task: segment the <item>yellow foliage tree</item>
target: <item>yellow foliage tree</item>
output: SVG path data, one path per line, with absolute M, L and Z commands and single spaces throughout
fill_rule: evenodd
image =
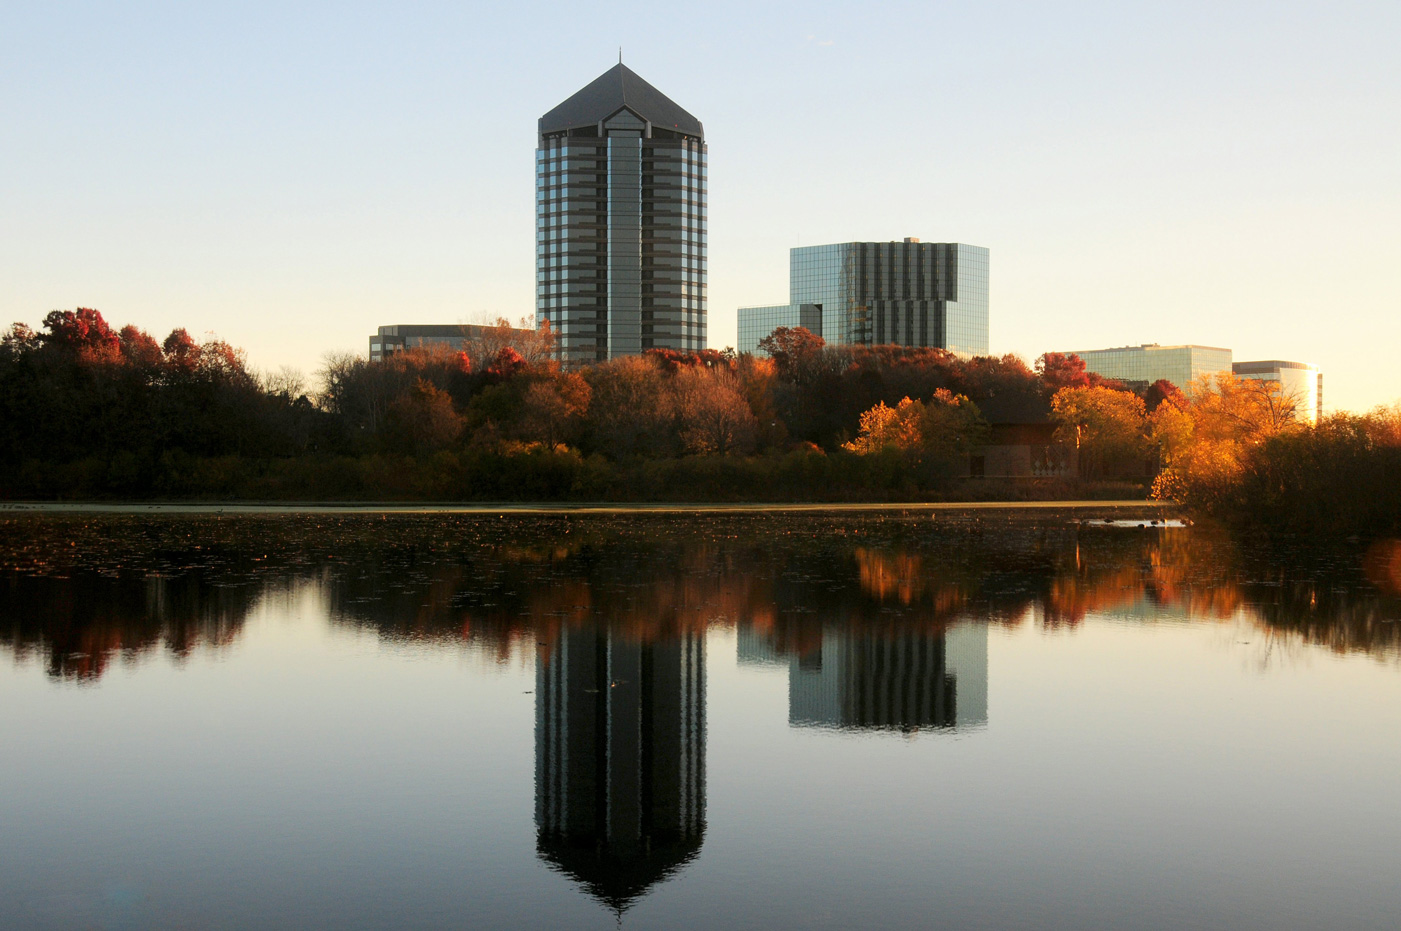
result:
M 1258 379 L 1241 379 L 1229 373 L 1202 376 L 1191 385 L 1185 408 L 1164 404 L 1153 413 L 1152 434 L 1161 451 L 1165 468 L 1155 486 L 1155 494 L 1182 498 L 1210 509 L 1227 505 L 1241 478 L 1254 466 L 1254 452 L 1272 437 L 1304 428 L 1295 398 L 1283 390 L 1278 382 Z
M 1136 470 L 1142 475 L 1142 465 L 1148 454 L 1144 400 L 1136 395 L 1126 391 L 1098 386 L 1062 388 L 1051 399 L 1052 415 L 1059 425 L 1057 433 L 1062 442 L 1071 443 L 1077 448 L 1082 475 L 1093 478 L 1115 473 L 1130 474 Z
M 963 395 L 954 395 L 946 389 L 938 389 L 928 403 L 905 397 L 894 409 L 880 402 L 861 415 L 859 436 L 842 447 L 849 451 L 865 455 L 887 450 L 895 450 L 931 462 L 945 463 L 974 446 L 986 442 L 988 427 L 976 405 Z
M 842 446 L 849 451 L 865 455 L 888 449 L 911 452 L 920 445 L 920 421 L 924 412 L 924 404 L 906 396 L 894 409 L 889 407 L 882 401 L 860 415 L 860 432 L 856 438 Z

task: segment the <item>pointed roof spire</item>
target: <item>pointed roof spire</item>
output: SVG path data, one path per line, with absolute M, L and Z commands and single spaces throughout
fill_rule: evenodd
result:
M 607 71 L 546 114 L 539 121 L 539 134 L 555 132 L 595 125 L 625 108 L 657 127 L 703 138 L 703 128 L 701 122 L 620 62 L 620 63 Z

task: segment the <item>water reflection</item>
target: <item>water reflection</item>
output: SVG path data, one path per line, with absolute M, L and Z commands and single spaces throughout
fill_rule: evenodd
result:
M 377 632 L 382 638 L 462 645 L 495 661 L 533 662 L 536 643 L 554 644 L 574 629 L 600 623 L 638 643 L 694 636 L 716 625 L 738 627 L 745 662 L 764 654 L 793 665 L 794 696 L 816 689 L 848 694 L 850 710 L 811 717 L 832 724 L 931 728 L 977 704 L 974 685 L 955 687 L 951 704 L 939 677 L 976 682 L 977 672 L 951 666 L 948 628 L 970 618 L 986 623 L 1074 627 L 1094 614 L 1149 621 L 1166 617 L 1239 620 L 1311 645 L 1395 657 L 1401 646 L 1401 541 L 1387 540 L 1362 549 L 1296 553 L 1239 546 L 1189 529 L 1115 529 L 1031 521 L 930 523 L 914 519 L 803 516 L 778 519 L 753 518 L 592 520 L 552 518 L 462 519 L 174 520 L 147 523 L 116 518 L 70 527 L 43 521 L 10 521 L 0 539 L 0 642 L 22 661 L 39 657 L 54 678 L 93 682 L 117 661 L 163 650 L 178 660 L 201 648 L 220 648 L 238 638 L 248 612 L 269 591 L 309 583 L 321 589 L 334 622 Z M 855 696 L 898 684 L 921 696 L 908 710 L 878 712 Z
M 12 576 L 0 590 L 0 642 L 8 643 L 18 659 L 41 656 L 50 677 L 88 683 L 97 680 L 119 659 L 131 661 L 163 649 L 178 662 L 200 648 L 225 647 L 237 638 L 252 604 L 258 600 L 265 587 L 214 585 L 196 574 L 176 578 L 83 576 L 68 578 Z
M 984 624 L 964 625 L 949 634 L 908 633 L 891 637 L 830 628 L 824 631 L 820 648 L 792 659 L 789 669 L 789 720 L 792 725 L 850 729 L 916 731 L 987 723 L 987 628 Z
M 581 926 L 589 919 L 769 928 L 787 917 L 851 925 L 1045 926 L 1114 926 L 1093 908 L 1105 902 L 1154 924 L 1287 926 L 1306 906 L 1309 926 L 1371 901 L 1369 917 L 1394 914 L 1395 825 L 1366 800 L 1383 796 L 1397 764 L 1384 713 L 1397 699 L 1395 671 L 1354 662 L 1307 662 L 1257 675 L 1242 640 L 1398 660 L 1401 649 L 1401 540 L 1318 553 L 1243 546 L 1193 530 L 1093 528 L 1038 520 L 968 521 L 817 516 L 794 518 L 462 519 L 96 522 L 75 527 L 0 522 L 0 644 L 23 668 L 0 671 L 10 753 L 0 831 L 18 853 L 0 888 L 0 925 L 101 926 L 105 885 L 130 892 L 134 926 L 219 925 L 439 926 L 446 914 L 474 926 Z M 96 683 L 126 662 L 214 653 L 248 643 L 218 674 L 137 675 L 83 695 L 67 686 Z M 958 789 L 958 807 L 926 791 L 932 772 Z M 706 664 L 733 641 L 746 673 Z M 1208 874 L 1251 896 L 1221 906 Z M 989 720 L 989 644 L 998 663 L 996 719 Z M 293 593 L 300 611 L 269 609 L 269 596 Z
M 610 629 L 569 629 L 553 643 L 541 646 L 536 679 L 536 804 L 537 850 L 540 858 L 580 883 L 590 894 L 620 914 L 638 897 L 699 855 L 705 828 L 705 638 L 697 633 L 645 643 Z

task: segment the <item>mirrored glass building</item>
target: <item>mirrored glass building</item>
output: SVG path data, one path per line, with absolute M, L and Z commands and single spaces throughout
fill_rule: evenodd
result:
M 660 347 L 692 352 L 706 347 L 706 146 L 701 122 L 625 66 L 621 62 L 539 119 L 536 159 L 537 227 L 537 321 L 548 321 L 556 333 L 561 361 L 568 363 L 594 362 Z
M 789 304 L 739 308 L 737 350 L 754 352 L 761 340 L 779 326 L 803 326 L 831 344 L 889 344 L 944 348 L 966 357 L 989 353 L 989 249 L 960 243 L 923 243 L 914 237 L 900 242 L 852 242 L 790 249 L 790 289 Z
M 1184 390 L 1200 375 L 1211 375 L 1232 371 L 1232 349 L 1188 344 L 1165 346 L 1153 343 L 1107 349 L 1073 352 L 1085 362 L 1087 371 L 1132 384 L 1147 385 L 1162 379 Z

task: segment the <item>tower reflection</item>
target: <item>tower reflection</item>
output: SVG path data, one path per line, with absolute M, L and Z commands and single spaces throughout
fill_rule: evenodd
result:
M 537 855 L 579 883 L 600 902 L 619 912 L 699 855 L 705 827 L 705 667 L 703 634 L 691 633 L 656 642 L 637 642 L 609 630 L 568 629 L 538 657 L 536 694 L 536 803 Z
M 739 627 L 737 658 L 741 665 L 788 665 L 790 726 L 913 732 L 924 729 L 970 728 L 988 724 L 988 625 L 974 621 L 941 629 L 875 630 L 847 625 L 826 624 L 802 648 L 791 651 L 774 650 L 771 640 L 748 624 Z
M 823 630 L 820 647 L 789 659 L 789 725 L 855 729 L 914 731 L 983 725 L 987 724 L 987 625 L 968 623 L 938 634 L 922 631 L 882 634 L 829 627 Z

